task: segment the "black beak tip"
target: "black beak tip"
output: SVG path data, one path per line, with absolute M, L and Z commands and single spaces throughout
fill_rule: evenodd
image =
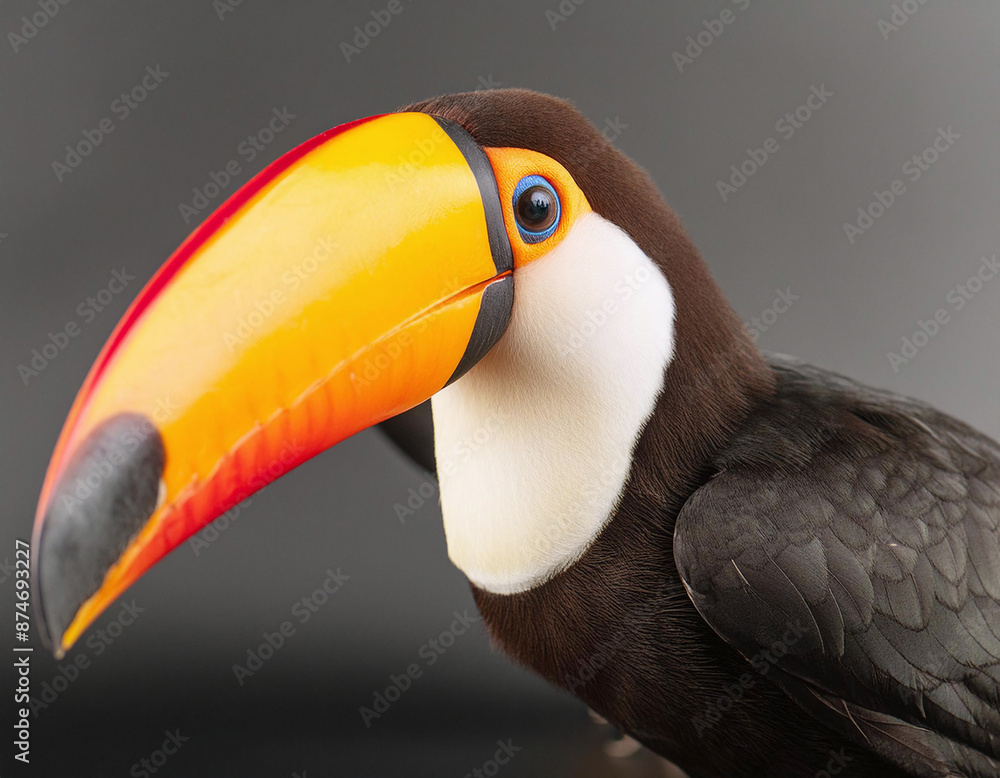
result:
M 63 655 L 62 638 L 82 605 L 100 589 L 107 573 L 147 522 L 157 506 L 165 461 L 165 451 L 161 435 L 153 423 L 140 414 L 125 413 L 111 417 L 96 427 L 73 454 L 52 493 L 36 538 L 33 578 L 39 619 L 39 630 L 43 645 L 59 657 Z
M 35 608 L 37 629 L 43 648 L 53 654 L 57 659 L 61 659 L 63 654 L 61 643 L 61 632 L 55 632 L 55 625 L 49 623 L 46 617 L 45 604 L 45 598 L 40 585 L 40 572 L 37 560 L 35 560 L 32 574 L 33 584 L 33 600 Z

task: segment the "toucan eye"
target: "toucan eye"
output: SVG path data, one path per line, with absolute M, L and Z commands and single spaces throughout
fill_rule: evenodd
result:
M 543 177 L 536 175 L 530 175 L 521 179 L 515 188 L 513 196 L 513 209 L 518 228 L 523 240 L 528 243 L 537 243 L 549 238 L 555 231 L 560 221 L 560 202 L 554 187 Z

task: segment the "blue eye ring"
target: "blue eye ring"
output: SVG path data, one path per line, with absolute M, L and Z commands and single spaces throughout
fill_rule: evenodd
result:
M 541 242 L 550 237 L 557 229 L 561 219 L 561 204 L 556 190 L 548 180 L 538 175 L 529 175 L 522 178 L 515 187 L 512 199 L 513 212 L 520 236 L 526 243 L 533 244 Z

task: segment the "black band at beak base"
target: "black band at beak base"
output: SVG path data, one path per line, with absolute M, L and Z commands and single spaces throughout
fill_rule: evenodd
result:
M 497 273 L 499 275 L 513 270 L 513 255 L 505 225 L 499 191 L 489 158 L 470 133 L 454 121 L 440 117 L 433 117 L 462 153 L 474 175 L 478 185 L 486 217 L 489 243 Z
M 478 184 L 486 218 L 489 243 L 498 278 L 484 290 L 480 309 L 469 344 L 448 384 L 453 383 L 470 370 L 496 343 L 504 333 L 509 322 L 513 306 L 513 254 L 505 224 L 499 191 L 489 157 L 468 131 L 452 120 L 440 117 L 433 117 L 462 153 Z

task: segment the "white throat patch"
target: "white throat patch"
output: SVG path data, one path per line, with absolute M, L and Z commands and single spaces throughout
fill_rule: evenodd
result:
M 514 306 L 509 329 L 488 355 L 465 375 L 433 398 L 436 457 L 449 556 L 476 586 L 499 595 L 522 592 L 541 584 L 576 561 L 600 533 L 614 509 L 628 476 L 633 448 L 662 388 L 664 374 L 673 354 L 674 297 L 662 273 L 620 228 L 595 213 L 586 213 L 552 252 L 515 271 Z

